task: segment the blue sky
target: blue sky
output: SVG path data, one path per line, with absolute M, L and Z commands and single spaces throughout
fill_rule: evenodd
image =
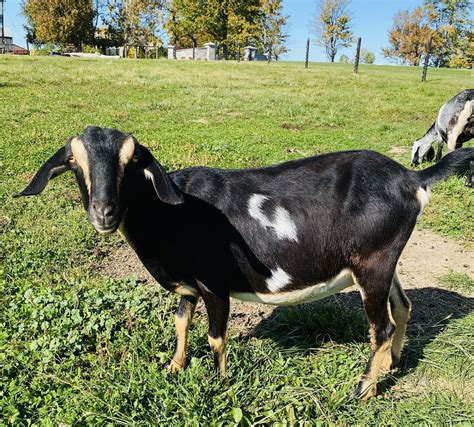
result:
M 423 0 L 352 0 L 350 6 L 353 18 L 353 30 L 355 37 L 362 37 L 362 46 L 376 55 L 376 63 L 390 63 L 381 55 L 381 49 L 389 44 L 387 34 L 392 22 L 393 15 L 400 9 L 412 9 L 421 4 Z M 289 35 L 288 46 L 290 51 L 283 59 L 292 60 L 304 60 L 306 39 L 311 36 L 310 23 L 315 14 L 316 0 L 283 0 L 285 14 L 290 16 L 288 22 L 287 31 Z M 5 7 L 5 25 L 12 31 L 15 43 L 26 47 L 23 27 L 25 20 L 21 13 L 20 0 L 6 0 Z M 327 60 L 324 53 L 320 48 L 312 44 L 310 48 L 310 61 L 322 62 Z M 343 53 L 353 58 L 355 46 L 338 52 L 338 56 Z

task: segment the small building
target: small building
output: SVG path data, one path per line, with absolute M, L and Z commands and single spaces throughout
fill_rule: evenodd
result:
M 22 55 L 28 55 L 28 50 L 24 48 L 13 43 L 13 36 L 11 32 L 8 28 L 5 27 L 4 30 L 3 47 L 2 44 L 2 40 L 1 40 L 0 41 L 0 52 L 11 54 Z M 1 39 L 1 34 L 0 32 L 0 39 Z

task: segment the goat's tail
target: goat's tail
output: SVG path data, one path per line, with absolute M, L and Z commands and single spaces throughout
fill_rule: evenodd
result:
M 452 175 L 462 175 L 469 171 L 472 162 L 474 162 L 474 148 L 467 148 L 463 149 L 458 149 L 446 155 L 441 161 L 436 164 L 421 171 L 418 171 L 417 174 L 423 186 L 428 186 L 432 184 L 445 179 Z

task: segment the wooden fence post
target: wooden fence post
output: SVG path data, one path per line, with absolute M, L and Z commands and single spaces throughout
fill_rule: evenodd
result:
M 306 47 L 305 64 L 305 68 L 308 68 L 309 54 L 310 39 L 308 38 L 306 43 Z
M 425 55 L 423 68 L 422 75 L 422 82 L 426 82 L 427 68 L 428 68 L 429 58 L 431 50 L 431 48 L 432 40 L 430 36 L 427 43 L 426 51 Z
M 361 38 L 359 37 L 358 39 L 356 53 L 354 64 L 354 73 L 357 74 L 358 72 L 359 62 L 360 58 L 361 40 Z

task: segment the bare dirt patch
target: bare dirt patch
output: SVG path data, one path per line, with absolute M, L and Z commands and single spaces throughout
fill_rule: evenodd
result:
M 402 155 L 408 152 L 409 151 L 407 148 L 403 147 L 392 146 L 389 150 L 389 153 L 393 154 L 397 154 Z
M 415 230 L 406 247 L 399 262 L 398 271 L 403 286 L 407 289 L 415 289 L 431 287 L 439 287 L 438 278 L 452 271 L 459 273 L 464 273 L 474 278 L 474 250 L 469 249 L 452 240 L 440 236 L 428 230 Z M 107 257 L 99 267 L 100 274 L 113 278 L 124 278 L 135 276 L 141 281 L 153 283 L 154 279 L 145 269 L 131 248 L 125 243 Z M 269 317 L 274 310 L 273 306 L 232 300 L 230 324 L 234 331 L 244 333 L 254 328 L 264 319 Z M 198 307 L 198 315 L 204 313 L 202 302 Z M 474 296 L 474 290 L 470 292 L 465 296 Z M 352 287 L 348 292 L 355 291 Z

